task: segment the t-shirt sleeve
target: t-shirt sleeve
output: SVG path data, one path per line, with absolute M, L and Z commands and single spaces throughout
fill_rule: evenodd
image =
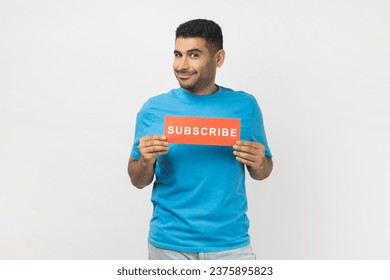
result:
M 138 113 L 136 119 L 136 125 L 135 130 L 134 139 L 131 152 L 131 157 L 136 160 L 140 159 L 141 153 L 138 147 L 141 137 L 148 135 L 149 127 L 150 127 L 145 109 L 145 104 Z
M 265 152 L 266 156 L 272 158 L 272 154 L 269 147 L 264 127 L 264 124 L 261 110 L 255 98 L 253 96 L 254 100 L 253 109 L 253 113 L 251 127 L 251 141 L 257 142 L 263 144 L 265 147 Z

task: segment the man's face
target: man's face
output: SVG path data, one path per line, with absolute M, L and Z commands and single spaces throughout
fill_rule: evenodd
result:
M 219 61 L 218 56 L 223 50 L 213 55 L 206 46 L 206 41 L 202 38 L 182 38 L 180 37 L 176 39 L 174 54 L 175 56 L 173 66 L 175 75 L 181 87 L 191 93 L 201 95 L 210 94 L 216 90 L 215 82 L 216 68 L 220 66 L 218 62 Z

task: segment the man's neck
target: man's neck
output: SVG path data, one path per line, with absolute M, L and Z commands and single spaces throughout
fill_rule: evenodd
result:
M 211 85 L 213 86 L 208 87 L 203 90 L 195 92 L 186 90 L 192 94 L 201 96 L 205 95 L 209 95 L 214 93 L 218 91 L 219 89 L 219 87 L 215 84 Z

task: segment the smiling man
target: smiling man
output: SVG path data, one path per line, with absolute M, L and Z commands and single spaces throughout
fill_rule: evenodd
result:
M 250 94 L 220 86 L 215 83 L 217 69 L 223 65 L 225 57 L 222 32 L 218 24 L 209 20 L 197 19 L 181 24 L 176 31 L 173 71 L 181 87 L 149 99 L 143 106 L 137 116 L 135 136 L 128 167 L 128 171 L 132 184 L 137 188 L 142 189 L 153 182 L 152 198 L 153 210 L 148 238 L 149 246 L 149 259 L 256 259 L 250 244 L 249 221 L 246 212 L 248 208 L 245 187 L 245 165 L 252 179 L 263 180 L 270 175 L 273 165 L 264 129 L 262 115 L 256 99 Z M 209 118 L 214 120 L 220 118 L 239 120 L 240 140 L 230 146 L 177 144 L 171 143 L 164 133 L 164 118 L 169 116 L 181 117 Z
M 218 90 L 218 87 L 214 84 L 216 73 L 216 67 L 222 66 L 224 60 L 225 54 L 223 49 L 216 50 L 216 47 L 209 43 L 210 46 L 207 46 L 207 42 L 202 38 L 192 38 L 178 37 L 176 40 L 176 47 L 174 52 L 175 58 L 173 66 L 176 77 L 181 87 L 192 93 L 200 95 L 206 95 L 214 92 Z

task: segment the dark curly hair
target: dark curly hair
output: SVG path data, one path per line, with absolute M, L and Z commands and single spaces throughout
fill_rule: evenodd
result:
M 214 53 L 218 51 L 223 48 L 223 38 L 222 31 L 219 25 L 215 23 L 215 22 L 211 20 L 201 19 L 195 19 L 186 22 L 178 26 L 176 30 L 176 39 L 180 37 L 183 38 L 202 38 L 206 40 L 206 45 L 210 51 L 210 52 Z

